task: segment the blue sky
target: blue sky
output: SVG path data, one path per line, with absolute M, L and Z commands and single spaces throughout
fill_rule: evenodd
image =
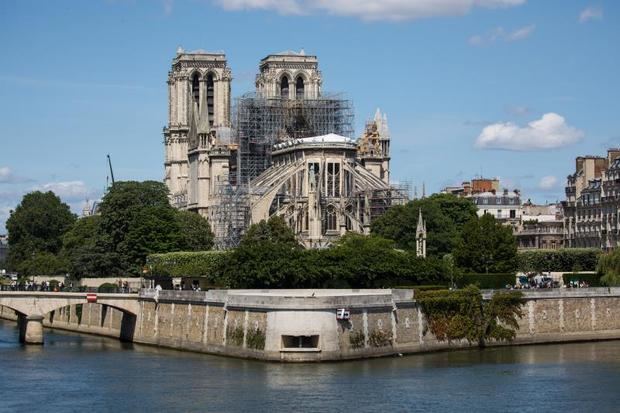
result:
M 620 89 L 620 1 L 545 0 L 178 0 L 6 1 L 0 2 L 0 36 L 2 47 L 0 73 L 0 233 L 9 214 L 25 193 L 34 189 L 53 189 L 78 212 L 85 199 L 100 198 L 108 175 L 106 156 L 110 152 L 117 180 L 163 179 L 162 127 L 166 124 L 166 76 L 177 47 L 225 51 L 233 74 L 233 96 L 252 90 L 259 60 L 269 53 L 291 49 L 318 55 L 324 81 L 323 91 L 344 92 L 355 104 L 357 135 L 378 106 L 387 113 L 392 135 L 392 178 L 397 181 L 408 181 L 431 192 L 478 175 L 500 178 L 507 187 L 521 189 L 525 197 L 540 202 L 562 200 L 564 179 L 573 170 L 575 155 L 602 154 L 610 146 L 620 146 L 620 124 L 618 96 Z

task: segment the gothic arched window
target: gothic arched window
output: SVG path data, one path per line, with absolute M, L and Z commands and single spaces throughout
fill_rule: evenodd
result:
M 289 80 L 287 76 L 283 76 L 281 80 L 280 87 L 281 97 L 284 98 L 288 98 L 289 96 Z
M 199 106 L 200 104 L 199 100 L 200 92 L 200 83 L 199 79 L 200 77 L 199 73 L 195 73 L 192 78 L 192 80 L 191 89 L 193 102 Z
M 300 99 L 304 98 L 305 89 L 304 82 L 303 78 L 299 75 L 296 80 L 296 99 Z
M 213 127 L 214 121 L 214 81 L 213 74 L 209 73 L 206 80 L 207 106 L 209 118 L 209 125 Z
M 333 205 L 329 205 L 326 209 L 323 210 L 322 225 L 322 232 L 325 233 L 328 231 L 333 231 L 337 230 L 337 216 L 336 211 Z

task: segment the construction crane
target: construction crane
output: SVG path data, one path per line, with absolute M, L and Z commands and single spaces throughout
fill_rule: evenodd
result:
M 112 185 L 113 186 L 115 182 L 112 165 L 111 163 L 111 159 L 109 154 L 107 154 L 107 158 L 110 172 L 111 177 Z

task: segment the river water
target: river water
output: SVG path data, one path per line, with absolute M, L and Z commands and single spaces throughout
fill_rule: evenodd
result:
M 113 339 L 45 330 L 45 346 L 23 346 L 18 343 L 18 334 L 15 323 L 0 321 L 0 411 L 27 411 L 63 412 L 104 411 L 116 412 L 139 411 L 260 412 L 264 411 L 309 412 L 459 411 L 544 412 L 620 412 L 620 341 L 571 344 L 509 347 L 416 355 L 360 361 L 314 364 L 284 364 L 242 360 L 161 349 L 148 346 L 125 344 Z

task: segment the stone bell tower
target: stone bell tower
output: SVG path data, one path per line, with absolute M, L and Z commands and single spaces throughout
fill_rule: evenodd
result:
M 174 205 L 183 209 L 188 205 L 187 193 L 189 182 L 188 139 L 192 121 L 197 122 L 197 113 L 203 114 L 202 119 L 208 118 L 208 128 L 223 137 L 230 136 L 231 118 L 231 72 L 228 66 L 225 54 L 221 52 L 209 52 L 202 50 L 186 51 L 179 46 L 168 75 L 168 124 L 164 129 L 165 155 L 165 182 L 171 193 Z
M 256 78 L 256 90 L 258 95 L 262 97 L 280 97 L 284 99 L 315 99 L 321 96 L 321 84 L 322 82 L 321 73 L 318 69 L 318 60 L 316 56 L 306 55 L 302 49 L 300 52 L 288 51 L 269 55 L 261 60 L 259 68 L 260 72 Z

